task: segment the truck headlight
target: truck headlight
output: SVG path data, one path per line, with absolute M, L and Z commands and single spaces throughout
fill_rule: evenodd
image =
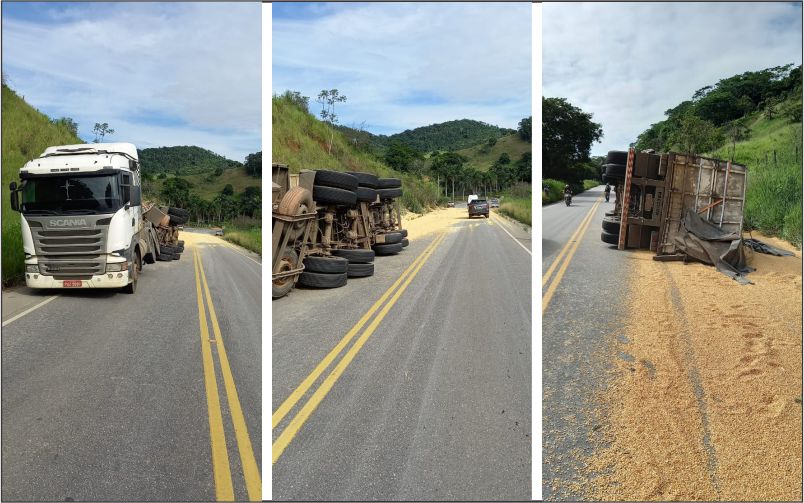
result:
M 107 263 L 106 267 L 106 271 L 109 272 L 117 272 L 126 271 L 127 269 L 127 263 L 125 262 L 121 262 L 117 263 Z
M 26 267 L 26 272 L 31 273 L 39 273 L 39 266 L 36 264 L 27 264 Z

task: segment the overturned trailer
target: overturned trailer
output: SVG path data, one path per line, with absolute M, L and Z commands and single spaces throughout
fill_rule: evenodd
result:
M 349 278 L 373 276 L 375 255 L 390 255 L 398 253 L 408 244 L 407 233 L 401 226 L 401 214 L 399 200 L 402 194 L 401 180 L 391 178 L 379 178 L 373 174 L 360 172 L 344 173 L 325 170 L 304 170 L 296 175 L 291 174 L 287 165 L 274 163 L 272 167 L 272 218 L 273 228 L 272 251 L 272 297 L 276 298 L 284 296 L 297 284 L 315 288 L 332 288 L 344 286 Z

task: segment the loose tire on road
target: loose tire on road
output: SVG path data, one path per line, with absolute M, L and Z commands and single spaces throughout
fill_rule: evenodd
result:
M 604 217 L 602 224 L 603 231 L 611 234 L 615 234 L 619 236 L 620 227 L 620 223 L 619 219 L 615 219 L 614 217 Z
M 286 216 L 295 216 L 315 212 L 315 207 L 312 194 L 308 190 L 301 187 L 295 187 L 288 191 L 281 200 L 277 209 L 277 213 Z M 306 222 L 302 221 L 287 226 L 290 241 L 300 238 L 304 231 Z
M 365 187 L 375 189 L 377 188 L 378 181 L 378 177 L 375 175 L 370 173 L 354 172 L 348 172 L 357 178 L 359 187 Z
M 347 281 L 347 273 L 334 274 L 318 273 L 304 271 L 300 276 L 298 284 L 309 287 L 316 288 L 337 288 L 346 285 Z
M 387 188 L 385 189 L 377 189 L 377 192 L 381 200 L 382 199 L 394 199 L 402 196 L 402 188 Z
M 315 185 L 313 186 L 313 198 L 317 204 L 322 204 L 327 205 L 331 204 L 336 205 L 355 206 L 357 200 L 357 196 L 355 192 L 337 188 Z
M 606 158 L 606 164 L 620 164 L 624 165 L 627 163 L 628 151 L 609 151 Z
M 403 238 L 401 242 L 403 248 L 407 247 L 409 245 L 409 241 L 408 238 Z
M 348 268 L 347 276 L 350 278 L 368 277 L 374 275 L 374 263 L 349 263 Z
M 375 253 L 373 250 L 359 249 L 336 249 L 331 252 L 334 256 L 345 258 L 350 263 L 366 263 L 373 262 L 375 257 Z
M 357 201 L 362 202 L 367 202 L 371 203 L 376 201 L 377 197 L 377 192 L 375 189 L 366 187 L 358 187 L 356 191 Z
M 343 273 L 347 272 L 348 264 L 348 260 L 344 258 L 333 256 L 309 256 L 304 258 L 304 264 L 306 272 L 324 273 L 328 274 L 337 273 Z
M 292 247 L 285 247 L 279 260 L 279 270 L 276 272 L 287 272 L 297 267 L 298 255 Z M 279 298 L 284 296 L 292 289 L 294 284 L 292 275 L 284 278 L 280 278 L 272 281 L 272 298 L 274 299 Z
M 315 175 L 314 182 L 315 185 L 341 189 L 353 192 L 358 188 L 358 178 L 348 173 L 324 170 L 317 170 Z
M 618 245 L 619 243 L 619 234 L 615 234 L 603 231 L 601 234 L 601 240 L 605 243 L 614 245 Z
M 378 178 L 377 189 L 383 189 L 398 188 L 402 186 L 400 179 L 392 178 Z
M 387 255 L 391 255 L 399 253 L 403 248 L 402 244 L 401 243 L 387 244 L 377 244 L 372 247 L 376 254 L 380 256 Z

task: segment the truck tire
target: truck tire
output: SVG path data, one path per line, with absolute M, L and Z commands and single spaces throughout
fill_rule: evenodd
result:
M 606 175 L 603 176 L 603 181 L 606 183 L 612 184 L 612 185 L 616 186 L 620 184 L 623 181 L 624 177 L 614 177 Z
M 173 253 L 162 250 L 158 255 L 157 258 L 158 261 L 172 261 L 173 259 Z
M 336 188 L 354 192 L 358 186 L 358 178 L 348 173 L 325 170 L 317 170 L 314 179 L 314 185 Z
M 624 178 L 626 173 L 626 164 L 615 164 L 611 163 L 606 165 L 606 176 L 611 177 L 620 178 Z
M 345 273 L 348 269 L 348 260 L 344 258 L 332 256 L 307 256 L 303 261 L 306 272 L 323 273 L 327 274 L 340 273 Z
M 385 255 L 391 255 L 399 253 L 403 247 L 401 243 L 397 243 L 393 244 L 377 244 L 372 247 L 376 254 L 380 256 Z
M 373 250 L 359 249 L 336 249 L 331 252 L 334 256 L 345 258 L 350 263 L 366 263 L 373 262 L 375 257 L 375 253 Z
M 279 259 L 279 270 L 276 272 L 287 272 L 297 267 L 298 259 L 298 255 L 292 247 L 285 247 L 283 251 L 282 255 Z M 272 298 L 275 299 L 285 296 L 294 286 L 294 276 L 284 277 L 272 281 Z
M 628 151 L 609 151 L 606 158 L 606 164 L 620 164 L 624 165 L 627 163 Z
M 377 192 L 375 189 L 366 187 L 358 187 L 356 191 L 357 201 L 362 202 L 367 202 L 371 203 L 377 201 Z
M 190 215 L 188 211 L 184 209 L 176 207 L 169 207 L 167 213 L 169 215 L 177 216 L 183 218 L 188 219 Z
M 408 238 L 403 238 L 401 242 L 403 248 L 409 246 L 409 242 Z
M 358 187 L 365 187 L 375 189 L 377 188 L 378 181 L 378 177 L 375 175 L 370 173 L 354 172 L 347 172 L 354 176 L 358 179 Z
M 403 235 L 399 232 L 392 232 L 384 234 L 385 239 L 382 244 L 393 244 L 400 243 L 403 239 Z
M 189 220 L 189 216 L 169 215 L 169 223 L 174 226 L 183 225 Z
M 142 263 L 139 251 L 135 251 L 133 266 L 131 270 L 131 282 L 122 289 L 123 292 L 129 294 L 134 294 L 136 291 L 139 273 L 142 267 Z
M 185 243 L 185 241 L 183 240 L 178 240 L 178 246 L 179 246 L 183 248 Z
M 357 201 L 357 196 L 355 192 L 338 188 L 324 186 L 314 185 L 313 190 L 313 198 L 316 203 L 327 205 L 332 204 L 354 207 Z
M 401 230 L 397 231 L 401 233 L 403 237 L 407 237 L 408 235 L 408 230 L 406 229 L 399 229 Z
M 350 278 L 369 277 L 374 274 L 374 263 L 349 263 L 348 267 L 347 276 Z
M 161 245 L 160 248 L 161 251 L 164 252 L 171 254 L 177 253 L 177 247 L 169 245 Z
M 332 274 L 308 272 L 306 271 L 300 275 L 298 284 L 309 287 L 316 288 L 338 288 L 346 285 L 347 281 L 347 273 Z
M 604 217 L 602 224 L 602 229 L 606 232 L 611 234 L 615 234 L 619 236 L 620 227 L 620 223 L 619 219 L 615 219 L 614 217 Z
M 143 257 L 143 261 L 147 264 L 151 264 L 155 263 L 156 259 L 156 249 L 155 244 L 151 235 L 148 235 L 148 252 Z
M 295 187 L 288 191 L 281 200 L 277 209 L 277 213 L 286 216 L 295 216 L 303 214 L 315 212 L 315 205 L 311 192 L 301 187 Z M 301 237 L 305 229 L 306 222 L 302 221 L 287 225 L 287 231 L 289 236 L 289 240 L 293 241 Z
M 394 199 L 402 196 L 402 188 L 386 188 L 384 189 L 377 189 L 378 194 L 381 199 Z
M 394 178 L 378 178 L 377 189 L 381 189 L 400 188 L 402 185 L 400 179 Z
M 614 245 L 618 245 L 619 243 L 619 234 L 615 234 L 603 231 L 601 234 L 601 240 L 605 243 Z

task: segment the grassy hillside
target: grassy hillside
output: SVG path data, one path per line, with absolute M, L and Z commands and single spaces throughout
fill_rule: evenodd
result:
M 513 162 L 521 158 L 522 154 L 532 151 L 532 144 L 525 141 L 517 134 L 511 134 L 498 139 L 493 146 L 488 146 L 486 143 L 456 151 L 468 159 L 465 166 L 480 171 L 487 171 L 494 162 L 497 161 L 502 153 L 507 153 Z
M 296 173 L 303 169 L 328 169 L 338 171 L 357 171 L 370 172 L 382 177 L 402 178 L 404 188 L 402 200 L 404 206 L 412 211 L 419 212 L 436 205 L 438 201 L 438 190 L 435 184 L 428 180 L 394 171 L 369 153 L 358 151 L 340 131 L 333 130 L 284 96 L 273 96 L 272 103 L 273 139 L 272 144 L 272 161 L 287 164 L 292 172 Z M 332 138 L 332 148 L 330 153 L 328 145 Z
M 47 147 L 55 145 L 85 143 L 63 125 L 54 123 L 46 116 L 29 105 L 12 90 L 3 83 L 2 88 L 2 116 L 3 120 L 2 139 L 2 210 L 2 279 L 4 284 L 19 280 L 23 274 L 23 263 L 24 257 L 21 240 L 20 216 L 11 210 L 10 205 L 9 183 L 14 180 L 18 180 L 18 172 L 25 162 L 40 155 Z
M 242 163 L 228 159 L 216 153 L 197 146 L 172 146 L 168 147 L 150 148 L 138 150 L 138 154 L 141 164 L 143 173 L 151 174 L 166 173 L 178 175 L 187 175 L 211 172 L 217 169 L 227 169 L 241 167 Z
M 186 180 L 192 184 L 192 192 L 205 200 L 211 200 L 222 191 L 227 184 L 231 184 L 236 194 L 242 193 L 248 187 L 262 187 L 262 179 L 254 177 L 247 174 L 244 167 L 233 168 L 225 169 L 220 176 L 211 176 L 210 172 L 190 175 L 185 175 L 177 176 L 169 175 L 165 180 L 157 178 L 150 182 L 149 192 L 155 193 L 159 193 L 166 179 L 177 177 Z
M 769 120 L 761 111 L 746 118 L 749 133 L 747 139 L 736 144 L 734 151 L 734 161 L 747 166 L 749 171 L 744 218 L 747 229 L 758 229 L 765 233 L 778 236 L 800 246 L 802 242 L 802 122 L 793 122 L 786 116 L 779 115 Z M 730 159 L 732 154 L 732 144 L 727 144 L 711 153 L 714 158 Z

